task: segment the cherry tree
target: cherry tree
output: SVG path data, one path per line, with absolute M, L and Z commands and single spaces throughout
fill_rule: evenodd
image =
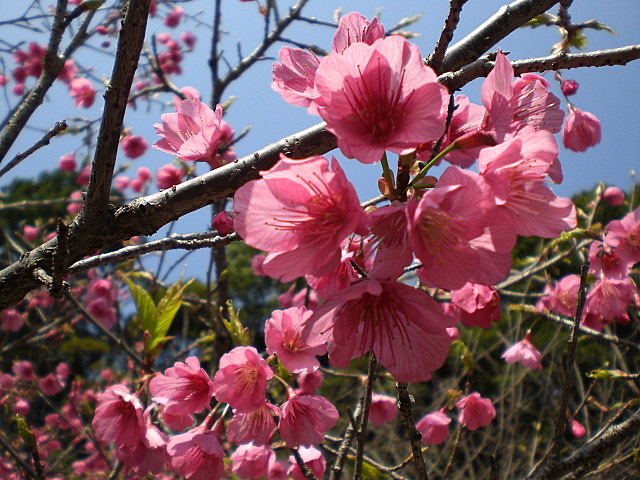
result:
M 338 9 L 330 20 L 305 15 L 310 0 L 246 2 L 264 30 L 249 54 L 241 37 L 234 55 L 225 50 L 224 2 L 215 0 L 211 17 L 203 21 L 198 2 L 60 0 L 52 7 L 36 0 L 2 23 L 41 36 L 33 41 L 3 41 L 2 83 L 8 108 L 0 135 L 0 176 L 29 164 L 65 137 L 77 145 L 37 181 L 10 184 L 0 210 L 19 213 L 7 218 L 0 275 L 1 336 L 0 387 L 0 470 L 5 478 L 341 478 L 500 478 L 545 479 L 633 475 L 640 415 L 636 405 L 639 355 L 637 266 L 640 261 L 640 211 L 636 192 L 601 185 L 574 201 L 553 192 L 564 179 L 560 144 L 579 153 L 600 143 L 603 129 L 596 115 L 579 107 L 579 84 L 568 75 L 571 69 L 625 65 L 640 58 L 640 45 L 584 52 L 586 36 L 612 28 L 596 20 L 574 22 L 571 0 L 515 0 L 452 45 L 467 0 L 451 0 L 432 52 L 421 52 L 412 39 L 420 29 L 417 15 L 388 26 L 380 19 Z M 268 61 L 272 65 L 271 90 L 321 122 L 248 153 L 243 146 L 251 130 L 235 131 L 226 114 L 234 109 L 233 86 Z M 562 37 L 545 57 L 523 59 L 500 48 L 500 41 L 522 28 L 556 29 Z M 182 63 L 201 42 L 209 42 L 206 89 L 194 87 Z M 175 251 L 210 250 L 199 279 L 186 280 L 171 272 L 184 260 Z M 379 195 L 362 201 L 344 165 L 351 162 L 371 171 Z M 332 42 L 321 46 L 288 37 L 295 27 L 333 29 Z M 176 234 L 188 213 L 209 211 L 206 231 Z M 39 135 L 28 127 L 51 118 L 63 92 L 70 112 Z M 105 54 L 112 72 L 102 77 L 93 63 L 97 51 Z M 167 159 L 161 167 L 131 166 L 150 154 Z M 154 128 L 154 139 L 141 134 L 135 117 Z M 142 263 L 149 253 L 160 257 L 154 270 Z M 78 114 L 99 105 L 94 119 Z M 167 236 L 148 240 L 166 225 Z M 184 22 L 191 29 L 172 34 Z

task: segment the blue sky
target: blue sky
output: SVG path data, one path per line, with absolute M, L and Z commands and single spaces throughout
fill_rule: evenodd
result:
M 558 195 L 569 196 L 600 181 L 627 189 L 631 183 L 629 171 L 639 166 L 640 138 L 640 97 L 639 92 L 640 60 L 625 67 L 588 68 L 564 72 L 565 78 L 573 78 L 581 84 L 578 94 L 572 99 L 575 105 L 598 116 L 603 126 L 603 138 L 600 145 L 580 154 L 562 150 L 560 157 L 565 174 L 565 183 L 554 188 Z M 248 125 L 252 127 L 248 136 L 235 147 L 239 155 L 245 155 L 273 141 L 317 123 L 320 119 L 308 115 L 304 109 L 288 105 L 270 88 L 272 60 L 267 59 L 256 66 L 227 90 L 225 94 L 237 97 L 225 118 L 238 132 Z M 410 30 L 421 34 L 414 40 L 424 56 L 429 54 L 439 35 L 448 4 L 446 0 L 422 0 L 386 1 L 355 0 L 344 2 L 312 0 L 302 13 L 308 16 L 330 20 L 335 9 L 344 4 L 344 12 L 357 11 L 370 18 L 377 12 L 386 28 L 395 25 L 400 19 L 417 14 L 424 15 Z M 636 0 L 575 0 L 570 10 L 573 20 L 579 22 L 595 18 L 617 30 L 616 36 L 602 31 L 588 31 L 587 51 L 640 43 L 637 26 L 640 16 L 640 3 Z M 209 54 L 209 29 L 197 23 L 211 24 L 211 0 L 198 0 L 182 5 L 191 16 L 170 33 L 177 37 L 181 31 L 191 30 L 199 36 L 195 52 L 186 56 L 183 65 L 184 75 L 172 77 L 177 86 L 193 85 L 200 90 L 205 101 L 211 97 L 210 76 L 206 64 Z M 238 47 L 245 54 L 251 51 L 262 33 L 262 22 L 255 3 L 224 0 L 222 49 L 232 65 L 236 61 Z M 60 84 L 30 123 L 30 127 L 10 153 L 9 158 L 33 143 L 42 133 L 37 129 L 49 129 L 55 121 L 75 115 L 98 118 L 102 104 L 100 96 L 92 109 L 80 111 L 74 108 L 64 86 Z M 518 30 L 498 45 L 514 60 L 547 55 L 551 46 L 560 39 L 557 29 L 543 28 Z M 41 170 L 56 168 L 59 156 L 79 147 L 81 140 L 78 136 L 65 135 L 32 156 L 10 174 L 0 178 L 0 188 L 15 176 L 28 177 Z M 151 125 L 160 121 L 160 113 L 172 111 L 171 96 L 165 95 L 159 99 L 167 103 L 163 108 L 158 102 L 147 109 L 143 104 L 126 114 L 126 126 L 147 139 L 151 145 L 157 138 Z M 470 0 L 463 8 L 460 25 L 452 43 L 472 30 L 506 2 L 491 0 Z M 377 194 L 376 181 L 379 175 L 379 165 L 363 165 L 353 160 L 342 160 L 342 164 L 364 200 Z M 108 78 L 111 68 L 110 47 L 78 51 L 77 62 L 86 67 L 93 66 L 92 74 L 96 80 Z M 333 30 L 326 27 L 301 23 L 285 33 L 287 37 L 329 48 Z M 170 155 L 150 149 L 143 157 L 131 163 L 133 177 L 138 166 L 146 165 L 153 170 L 173 160 Z M 209 226 L 210 217 L 208 211 L 188 215 L 176 229 L 180 232 L 203 231 Z M 3 27 L 3 37 L 46 43 L 46 36 L 22 29 Z M 481 80 L 475 80 L 461 91 L 478 103 Z M 20 1 L 3 6 L 3 20 L 21 12 Z M 149 32 L 159 33 L 166 30 L 158 19 L 150 23 Z M 12 67 L 11 57 L 0 53 L 7 71 Z M 0 94 L 0 111 L 7 112 L 7 103 Z M 278 45 L 267 53 L 273 57 L 277 56 Z M 191 260 L 187 274 L 200 262 Z M 16 98 L 9 92 L 5 97 L 12 104 Z M 551 82 L 552 73 L 545 75 Z M 555 93 L 560 94 L 554 82 Z

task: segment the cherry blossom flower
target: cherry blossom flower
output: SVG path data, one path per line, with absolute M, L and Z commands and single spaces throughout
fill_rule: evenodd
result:
M 458 422 L 470 430 L 477 430 L 478 428 L 487 426 L 492 422 L 496 415 L 495 409 L 490 399 L 481 397 L 479 393 L 474 392 L 456 401 L 456 407 L 459 409 Z
M 616 187 L 609 187 L 604 190 L 602 196 L 603 200 L 613 207 L 617 207 L 623 205 L 625 200 L 625 194 L 620 188 Z
M 197 427 L 185 433 L 172 437 L 167 444 L 167 452 L 170 457 L 171 466 L 176 473 L 183 475 L 189 480 L 217 480 L 225 476 L 223 459 L 225 455 L 216 432 Z
M 285 368 L 293 373 L 316 371 L 320 365 L 315 355 L 322 355 L 326 353 L 326 345 L 322 339 L 318 339 L 315 343 L 309 344 L 302 338 L 303 324 L 314 313 L 304 307 L 294 307 L 284 310 L 276 310 L 272 312 L 272 316 L 265 322 L 264 333 L 266 349 L 270 355 L 276 355 Z
M 278 427 L 281 437 L 289 448 L 299 445 L 306 446 L 322 443 L 325 433 L 335 425 L 339 416 L 338 411 L 332 403 L 322 396 L 309 394 L 293 395 L 293 396 L 281 406 L 281 417 Z
M 480 253 L 475 248 L 469 248 L 469 241 L 484 234 L 486 226 L 492 222 L 490 216 L 495 206 L 490 188 L 478 174 L 454 167 L 450 167 L 445 170 L 434 189 L 428 192 L 417 203 L 414 199 L 407 204 L 407 212 L 410 243 L 413 251 L 424 267 L 419 272 L 421 281 L 429 285 L 449 289 L 460 289 L 466 282 L 474 280 L 473 276 L 477 274 Z M 486 283 L 496 283 L 503 278 L 500 276 L 492 281 Z
M 57 378 L 53 373 L 49 373 L 38 382 L 38 388 L 46 395 L 51 396 L 55 395 L 61 391 L 63 386 L 60 383 Z
M 316 392 L 322 385 L 324 378 L 322 371 L 318 370 L 312 372 L 302 372 L 298 374 L 296 379 L 299 387 L 296 391 L 296 393 L 301 394 L 312 394 Z
M 589 322 L 585 317 L 584 322 L 589 326 L 598 330 L 602 329 L 601 324 L 609 324 L 614 320 L 622 324 L 627 324 L 629 320 L 626 310 L 633 303 L 635 303 L 639 296 L 638 291 L 633 281 L 629 276 L 622 279 L 609 278 L 604 276 L 596 281 L 591 290 L 587 295 L 585 309 Z M 598 323 L 594 322 L 594 316 L 600 320 Z
M 132 180 L 125 176 L 119 176 L 114 179 L 114 183 L 115 189 L 119 192 L 124 192 L 128 187 L 131 181 Z
M 228 211 L 221 211 L 214 215 L 212 222 L 212 227 L 217 230 L 219 235 L 223 236 L 234 232 L 233 226 L 233 214 Z
M 183 8 L 179 6 L 175 6 L 168 15 L 164 18 L 163 23 L 170 28 L 174 28 L 178 26 L 184 14 Z
M 105 442 L 113 441 L 118 447 L 135 445 L 146 433 L 146 427 L 143 415 L 143 407 L 138 397 L 131 394 L 126 386 L 118 384 L 108 387 L 103 394 L 98 395 L 98 402 L 92 423 L 93 428 L 98 439 Z
M 350 12 L 340 18 L 339 24 L 332 41 L 332 50 L 334 53 L 343 54 L 346 49 L 351 45 L 358 42 L 362 42 L 371 46 L 378 39 L 384 38 L 385 34 L 384 26 L 374 17 L 370 22 L 358 12 Z
M 2 331 L 9 332 L 16 332 L 20 330 L 24 324 L 24 320 L 22 316 L 16 309 L 12 308 L 8 308 L 3 310 L 0 314 L 1 320 L 0 326 Z
M 18 398 L 15 402 L 12 409 L 14 414 L 18 415 L 22 417 L 26 417 L 29 413 L 31 409 L 30 404 L 26 399 L 22 398 Z
M 213 392 L 218 401 L 229 403 L 231 407 L 242 413 L 248 413 L 257 409 L 266 403 L 265 396 L 267 381 L 273 377 L 273 373 L 265 361 L 259 355 L 254 347 L 237 347 L 221 357 L 218 370 L 215 375 L 213 382 Z
M 389 395 L 376 393 L 372 393 L 371 405 L 369 412 L 369 422 L 375 426 L 381 426 L 388 422 L 393 421 L 397 416 L 398 411 L 396 398 Z
M 161 116 L 162 124 L 154 124 L 154 128 L 157 134 L 164 137 L 152 145 L 155 149 L 175 155 L 180 159 L 187 161 L 199 161 L 206 162 L 214 169 L 227 162 L 221 155 L 232 141 L 233 131 L 229 125 L 222 120 L 222 105 L 217 105 L 215 112 L 197 98 L 178 101 L 176 107 L 176 113 L 166 113 Z
M 298 451 L 303 461 L 307 466 L 312 471 L 316 478 L 323 478 L 326 468 L 326 462 L 320 450 L 312 446 L 304 447 L 306 446 L 301 446 Z M 306 480 L 306 477 L 297 463 L 293 455 L 289 457 L 290 467 L 287 474 L 293 477 L 294 480 Z
M 279 52 L 279 59 L 281 63 L 274 63 L 273 67 L 271 88 L 280 94 L 284 101 L 293 105 L 304 107 L 309 107 L 316 95 L 314 85 L 315 73 L 321 61 L 313 54 L 301 49 L 286 47 L 282 47 Z
M 448 435 L 448 426 L 451 420 L 442 410 L 425 414 L 416 424 L 416 428 L 422 434 L 421 442 L 425 445 L 435 445 L 440 444 L 445 441 Z
M 476 326 L 487 329 L 495 322 L 499 321 L 501 312 L 500 303 L 500 298 L 495 288 L 489 286 L 468 282 L 460 289 L 451 292 L 451 300 L 449 312 L 456 316 L 457 320 L 469 327 Z
M 77 176 L 76 181 L 79 185 L 83 186 L 87 186 L 89 182 L 91 173 L 91 165 L 85 165 L 80 171 Z
M 280 415 L 280 410 L 276 407 L 266 402 L 263 406 L 249 413 L 234 412 L 233 418 L 229 422 L 226 429 L 227 439 L 231 442 L 238 444 L 248 443 L 251 442 L 255 445 L 261 445 L 268 444 L 276 426 L 274 418 L 274 414 Z
M 563 79 L 561 83 L 561 90 L 564 96 L 570 96 L 576 94 L 578 90 L 579 86 L 578 82 L 572 79 L 563 80 L 565 79 Z
M 318 335 L 328 340 L 330 363 L 340 368 L 346 368 L 351 360 L 372 351 L 381 363 L 399 382 L 416 382 L 431 379 L 431 372 L 443 365 L 448 352 L 450 342 L 445 328 L 452 325 L 444 318 L 441 306 L 429 296 L 407 285 L 393 281 L 379 281 L 375 279 L 367 279 L 355 283 L 341 292 L 336 292 L 323 303 L 306 323 L 304 334 L 312 338 Z
M 173 367 L 166 369 L 163 375 L 157 375 L 150 381 L 149 388 L 154 401 L 165 406 L 164 412 L 173 415 L 185 415 L 199 413 L 210 405 L 209 403 L 213 396 L 213 383 L 206 372 L 200 366 L 199 358 L 192 356 L 187 358 L 184 363 L 176 362 Z
M 569 114 L 562 128 L 562 140 L 565 147 L 575 152 L 582 152 L 600 143 L 601 137 L 601 124 L 597 117 L 593 114 L 579 109 L 570 104 L 569 107 Z
M 63 155 L 59 159 L 59 168 L 64 171 L 71 172 L 75 171 L 77 165 L 74 151 Z
M 270 466 L 275 460 L 275 453 L 272 449 L 265 445 L 257 446 L 251 443 L 238 446 L 236 450 L 230 456 L 232 463 L 231 471 L 241 479 L 250 479 L 267 478 Z
M 322 59 L 315 74 L 315 85 L 318 95 L 314 101 L 318 108 L 318 113 L 327 123 L 327 129 L 337 136 L 340 149 L 347 157 L 356 159 L 364 163 L 373 163 L 379 161 L 386 149 L 398 154 L 409 148 L 415 148 L 418 143 L 436 139 L 441 135 L 443 127 L 442 107 L 447 104 L 447 90 L 436 81 L 436 76 L 432 69 L 423 64 L 419 50 L 400 35 L 377 39 L 372 45 L 360 42 L 353 43 L 339 55 L 328 55 Z
M 404 267 L 410 265 L 413 257 L 408 236 L 406 208 L 406 204 L 398 204 L 385 206 L 375 209 L 368 214 L 371 219 L 371 238 L 369 248 L 374 249 L 376 252 L 370 274 L 373 278 L 395 280 L 404 273 Z
M 88 108 L 92 106 L 95 99 L 96 92 L 90 81 L 84 78 L 76 78 L 69 83 L 69 92 L 74 101 L 76 107 Z
M 147 473 L 158 474 L 163 468 L 165 464 L 169 460 L 166 449 L 168 440 L 166 435 L 148 421 L 147 422 L 145 436 L 132 446 L 128 445 L 124 447 L 116 449 L 116 457 L 122 462 L 124 466 L 133 470 L 139 475 L 145 476 Z
M 590 267 L 589 272 L 594 274 L 598 278 L 603 276 L 611 278 L 622 279 L 626 277 L 628 272 L 635 262 L 631 261 L 627 258 L 619 256 L 619 250 L 604 242 L 610 239 L 605 236 L 605 241 L 596 241 L 592 242 L 589 251 L 589 257 Z
M 36 376 L 32 362 L 25 360 L 13 362 L 12 368 L 12 372 L 16 375 L 17 379 L 21 381 L 28 382 L 35 380 Z
M 159 168 L 156 174 L 156 183 L 157 187 L 161 190 L 170 188 L 175 185 L 182 183 L 183 179 L 184 173 L 183 169 L 181 169 L 172 164 L 168 164 Z
M 640 208 L 635 209 L 620 220 L 611 221 L 606 227 L 605 240 L 608 245 L 615 249 L 616 255 L 622 261 L 629 264 L 640 262 Z
M 127 157 L 131 159 L 135 159 L 143 155 L 147 148 L 148 144 L 145 138 L 141 136 L 137 135 L 125 135 L 120 142 L 121 146 Z
M 520 363 L 526 368 L 535 369 L 542 369 L 541 358 L 541 354 L 537 348 L 531 343 L 531 334 L 527 333 L 523 339 L 510 347 L 502 354 L 502 358 L 509 364 Z
M 549 294 L 549 309 L 564 316 L 573 317 L 576 312 L 578 291 L 580 283 L 580 277 L 574 274 L 571 274 L 564 277 L 558 282 L 556 284 Z
M 313 310 L 318 306 L 321 300 L 316 290 L 314 289 L 306 288 L 302 289 L 295 293 L 294 294 L 295 285 L 292 285 L 287 291 L 278 296 L 278 303 L 281 309 L 285 309 L 293 307 L 303 307 Z M 307 280 L 310 276 L 306 276 Z
M 329 161 L 322 157 L 313 157 L 303 160 L 294 160 L 283 157 L 274 167 L 263 173 L 261 179 L 249 182 L 238 189 L 234 197 L 235 229 L 247 244 L 257 249 L 269 252 L 262 265 L 262 270 L 268 275 L 286 282 L 307 274 L 319 276 L 328 273 L 339 264 L 341 256 L 340 242 L 352 233 L 367 233 L 367 218 L 358 201 L 357 193 L 334 158 L 331 163 L 332 170 L 329 170 Z

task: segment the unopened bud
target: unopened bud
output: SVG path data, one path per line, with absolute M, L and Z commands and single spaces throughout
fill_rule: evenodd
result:
M 570 79 L 571 80 L 563 80 L 561 84 L 561 88 L 563 95 L 568 96 L 574 95 L 577 91 L 579 86 L 578 82 Z
M 216 214 L 213 219 L 212 224 L 213 228 L 216 229 L 221 236 L 224 236 L 234 232 L 233 221 L 233 215 L 227 211 L 223 211 Z

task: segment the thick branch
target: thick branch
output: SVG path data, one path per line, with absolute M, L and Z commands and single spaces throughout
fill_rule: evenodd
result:
M 503 6 L 491 17 L 463 39 L 454 45 L 448 50 L 440 71 L 445 72 L 454 71 L 474 61 L 494 46 L 502 39 L 531 19 L 543 13 L 559 1 L 557 0 L 518 0 L 510 4 Z

